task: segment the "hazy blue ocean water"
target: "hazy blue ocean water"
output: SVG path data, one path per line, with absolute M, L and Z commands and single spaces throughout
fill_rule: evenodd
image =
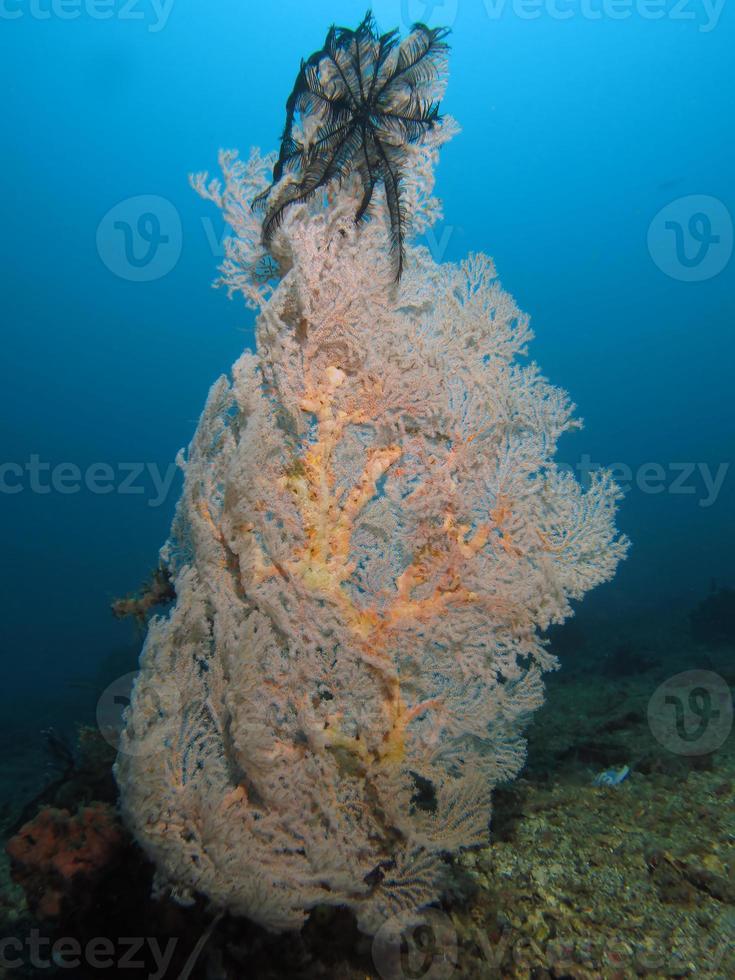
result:
M 331 21 L 354 27 L 364 14 L 364 2 L 192 3 L 3 0 L 0 9 L 3 209 L 0 230 L 3 323 L 0 518 L 2 549 L 4 699 L 8 710 L 33 712 L 37 698 L 63 700 L 68 681 L 88 677 L 113 650 L 138 641 L 108 612 L 111 599 L 136 588 L 153 566 L 169 526 L 180 483 L 171 470 L 176 451 L 190 439 L 209 386 L 253 339 L 253 313 L 210 287 L 220 258 L 223 229 L 214 211 L 187 186 L 188 172 L 216 168 L 218 147 L 275 149 L 299 59 L 320 46 Z M 732 389 L 735 313 L 732 224 L 735 207 L 733 122 L 735 14 L 731 3 L 620 0 L 411 3 L 381 2 L 374 9 L 382 27 L 406 26 L 416 19 L 452 24 L 451 78 L 442 110 L 458 119 L 463 131 L 443 152 L 436 185 L 446 216 L 426 240 L 437 258 L 455 260 L 476 249 L 494 256 L 502 282 L 530 314 L 537 337 L 530 352 L 553 382 L 568 389 L 587 425 L 562 443 L 562 458 L 572 465 L 617 464 L 629 489 L 618 519 L 634 546 L 616 578 L 585 601 L 611 618 L 659 605 L 681 608 L 707 594 L 711 581 L 733 583 L 735 472 L 731 466 L 735 433 Z

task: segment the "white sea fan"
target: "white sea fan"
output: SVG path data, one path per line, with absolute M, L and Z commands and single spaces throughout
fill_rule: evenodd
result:
M 491 260 L 478 254 L 457 265 L 435 263 L 424 247 L 408 247 L 402 279 L 394 282 L 386 204 L 378 200 L 370 221 L 354 224 L 361 188 L 350 181 L 287 211 L 270 247 L 279 267 L 268 289 L 259 278 L 262 242 L 246 202 L 267 181 L 259 153 L 245 165 L 224 154 L 225 187 L 197 178 L 194 186 L 220 206 L 233 231 L 223 270 L 225 283 L 259 308 L 256 353 L 246 352 L 213 387 L 185 461 L 185 487 L 163 557 L 174 577 L 177 599 L 169 616 L 151 622 L 116 768 L 125 820 L 177 894 L 204 893 L 218 907 L 248 916 L 274 931 L 297 927 L 317 903 L 348 905 L 365 931 L 374 932 L 386 917 L 412 911 L 440 895 L 445 853 L 486 840 L 493 786 L 516 775 L 524 760 L 523 726 L 543 698 L 541 673 L 555 666 L 539 632 L 570 615 L 570 602 L 612 576 L 627 547 L 612 523 L 618 491 L 607 473 L 596 477 L 586 492 L 553 462 L 558 438 L 575 424 L 568 398 L 522 359 L 531 336 L 527 319 L 499 283 Z M 438 213 L 431 195 L 434 149 L 449 132 L 437 126 L 429 143 L 408 158 L 405 206 L 415 233 Z

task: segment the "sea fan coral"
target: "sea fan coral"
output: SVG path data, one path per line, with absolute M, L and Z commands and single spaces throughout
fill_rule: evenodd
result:
M 249 916 L 275 931 L 300 926 L 307 911 L 320 903 L 351 906 L 362 929 L 373 933 L 389 916 L 418 909 L 441 893 L 446 854 L 487 840 L 492 788 L 515 775 L 524 761 L 523 727 L 543 697 L 542 672 L 556 666 L 538 634 L 570 614 L 570 601 L 611 576 L 627 545 L 613 527 L 618 490 L 607 473 L 597 473 L 586 491 L 552 462 L 558 438 L 575 424 L 567 397 L 522 359 L 531 336 L 527 319 L 499 284 L 491 259 L 477 254 L 458 264 L 436 264 L 423 246 L 407 244 L 404 274 L 396 284 L 390 234 L 390 191 L 375 195 L 371 221 L 354 223 L 365 192 L 359 173 L 346 178 L 329 194 L 291 203 L 272 242 L 281 278 L 268 291 L 255 283 L 262 243 L 245 211 L 254 188 L 268 184 L 257 152 L 246 165 L 225 153 L 225 188 L 198 175 L 193 184 L 234 218 L 223 281 L 259 307 L 255 354 L 247 351 L 213 387 L 185 459 L 185 486 L 162 558 L 175 583 L 176 604 L 150 625 L 116 766 L 125 819 L 178 897 L 203 892 L 218 907 Z M 415 234 L 440 213 L 431 192 L 437 147 L 457 128 L 447 119 L 405 150 L 404 226 Z

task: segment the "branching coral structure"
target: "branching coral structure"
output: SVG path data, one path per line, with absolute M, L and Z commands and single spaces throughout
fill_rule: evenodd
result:
M 366 932 L 437 899 L 443 886 L 447 854 L 487 841 L 492 789 L 517 774 L 524 761 L 523 727 L 543 698 L 542 672 L 557 666 L 542 641 L 541 631 L 571 614 L 570 602 L 612 575 L 628 544 L 613 526 L 618 490 L 606 472 L 596 473 L 586 490 L 553 462 L 558 437 L 576 425 L 568 398 L 524 359 L 531 335 L 526 317 L 501 287 L 490 258 L 475 254 L 459 264 L 436 264 L 426 248 L 407 240 L 402 277 L 396 281 L 386 190 L 375 188 L 369 221 L 353 220 L 365 193 L 358 173 L 346 176 L 326 194 L 290 203 L 266 248 L 249 201 L 268 187 L 268 159 L 254 152 L 249 164 L 223 153 L 224 184 L 198 174 L 194 187 L 221 207 L 232 229 L 222 271 L 224 284 L 258 309 L 255 352 L 247 351 L 212 388 L 189 451 L 181 456 L 185 486 L 162 558 L 176 586 L 173 609 L 150 623 L 116 768 L 125 819 L 158 868 L 159 881 L 181 899 L 204 893 L 215 907 L 246 915 L 275 931 L 298 927 L 317 904 L 348 905 Z M 405 227 L 414 237 L 441 214 L 431 189 L 438 148 L 458 127 L 447 117 L 406 150 L 402 173 Z M 270 279 L 259 272 L 265 259 L 272 263 Z

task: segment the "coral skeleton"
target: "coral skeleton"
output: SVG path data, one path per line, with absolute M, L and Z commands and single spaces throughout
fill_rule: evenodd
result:
M 491 259 L 477 253 L 458 263 L 438 264 L 416 238 L 442 214 L 432 188 L 439 147 L 458 131 L 448 116 L 402 147 L 402 210 L 406 241 L 402 275 L 396 281 L 390 190 L 374 185 L 369 217 L 355 222 L 367 190 L 357 169 L 284 209 L 267 237 L 252 200 L 268 191 L 275 158 L 221 153 L 224 182 L 197 174 L 193 186 L 221 209 L 231 229 L 220 281 L 257 310 L 256 343 L 213 385 L 189 450 L 179 455 L 186 481 L 162 560 L 175 586 L 176 601 L 167 615 L 151 619 L 116 766 L 125 820 L 158 868 L 158 880 L 184 902 L 203 893 L 215 908 L 247 916 L 273 931 L 298 928 L 317 905 L 344 905 L 354 910 L 360 928 L 371 934 L 393 915 L 407 916 L 441 896 L 449 855 L 487 841 L 493 787 L 516 776 L 524 761 L 524 726 L 543 699 L 542 673 L 557 666 L 541 634 L 570 615 L 570 602 L 611 577 L 628 544 L 613 526 L 619 491 L 607 472 L 596 472 L 586 490 L 553 460 L 558 439 L 578 424 L 566 394 L 549 384 L 525 357 L 531 334 L 527 318 L 500 285 Z

